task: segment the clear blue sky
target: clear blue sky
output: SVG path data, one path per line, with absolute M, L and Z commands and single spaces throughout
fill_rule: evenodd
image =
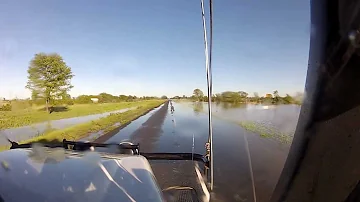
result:
M 0 97 L 29 97 L 30 93 L 25 87 L 27 79 L 27 70 L 29 62 L 36 52 L 57 52 L 62 56 L 75 75 L 72 81 L 74 87 L 71 92 L 72 96 L 105 92 L 117 95 L 123 94 L 140 95 L 191 95 L 194 88 L 206 89 L 205 59 L 200 4 L 200 0 L 112 0 L 101 1 L 85 0 L 66 1 L 50 0 L 24 0 L 20 1 L 2 0 L 0 4 Z M 310 23 L 309 0 L 214 0 L 213 29 L 213 84 L 215 93 L 227 90 L 254 92 L 263 94 L 277 89 L 281 94 L 288 93 L 293 94 L 298 91 L 303 91 L 308 61 Z

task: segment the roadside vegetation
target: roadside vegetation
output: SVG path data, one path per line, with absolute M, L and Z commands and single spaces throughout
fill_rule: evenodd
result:
M 118 110 L 128 108 L 146 105 L 153 102 L 152 100 L 139 100 L 137 101 L 128 102 L 110 103 L 88 104 L 62 105 L 59 105 L 52 107 L 53 113 L 48 113 L 45 109 L 44 111 L 44 106 L 40 106 L 28 107 L 28 108 L 9 111 L 0 111 L 0 129 L 4 129 L 8 128 L 19 127 L 41 122 L 53 120 L 57 120 L 67 118 L 96 114 Z
M 75 76 L 72 72 L 71 67 L 67 66 L 63 58 L 58 53 L 36 53 L 29 64 L 28 71 L 28 80 L 25 88 L 29 89 L 31 93 L 31 98 L 21 100 L 21 99 L 6 100 L 4 97 L 0 101 L 0 130 L 4 129 L 29 125 L 36 123 L 47 121 L 88 115 L 101 113 L 118 110 L 131 107 L 146 105 L 148 100 L 160 100 L 161 98 L 145 96 L 141 97 L 130 95 L 121 95 L 117 96 L 106 93 L 101 93 L 98 95 L 81 95 L 77 97 L 71 97 L 69 91 L 74 87 L 71 83 L 71 79 Z
M 146 113 L 150 110 L 164 103 L 164 100 L 154 100 L 150 101 L 146 101 L 135 109 L 127 111 L 122 113 L 118 113 L 110 114 L 109 116 L 101 118 L 100 119 L 77 125 L 63 129 L 45 132 L 44 134 L 39 134 L 38 136 L 28 140 L 19 143 L 42 142 L 53 142 L 60 141 L 60 143 L 63 139 L 72 140 L 77 140 L 86 137 L 92 133 L 95 133 L 100 131 L 104 131 L 104 133 L 108 132 L 114 129 L 120 125 L 125 125 L 129 123 L 133 120 L 138 118 Z M 0 147 L 0 151 L 3 150 L 9 149 L 9 146 Z

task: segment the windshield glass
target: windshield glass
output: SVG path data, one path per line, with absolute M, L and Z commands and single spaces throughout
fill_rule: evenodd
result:
M 206 156 L 208 165 L 199 165 L 199 172 L 204 175 L 204 184 L 198 181 L 198 173 L 193 162 L 149 161 L 153 173 L 160 190 L 176 186 L 191 186 L 200 193 L 205 185 L 214 201 L 265 201 L 269 200 L 278 180 L 288 154 L 296 127 L 303 99 L 310 39 L 310 1 L 214 1 L 211 6 L 209 1 L 110 1 L 102 2 L 90 0 L 66 1 L 43 1 L 39 0 L 18 2 L 6 0 L 0 3 L 0 151 L 10 150 L 9 140 L 21 143 L 39 142 L 45 144 L 61 143 L 63 139 L 75 141 L 106 143 L 132 142 L 140 145 L 140 153 L 195 153 Z M 59 183 L 57 180 L 42 183 Z M 5 166 L 10 163 L 0 159 Z M 211 122 L 208 115 L 211 108 Z M 105 151 L 95 147 L 95 151 Z

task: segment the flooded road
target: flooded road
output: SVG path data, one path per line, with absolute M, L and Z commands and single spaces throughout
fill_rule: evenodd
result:
M 84 116 L 50 121 L 46 122 L 39 123 L 28 126 L 0 130 L 0 146 L 8 145 L 9 143 L 6 138 L 7 137 L 13 141 L 17 141 L 17 142 L 29 139 L 39 135 L 49 130 L 56 129 L 61 129 L 83 123 L 98 119 L 109 115 L 112 113 L 121 113 L 135 108 L 127 108 L 123 109 L 104 113 Z
M 214 117 L 213 124 L 214 146 L 214 193 L 213 197 L 214 201 L 254 201 L 254 197 L 259 201 L 268 201 L 279 177 L 288 153 L 289 145 L 281 144 L 271 139 L 262 138 L 257 134 L 252 133 L 245 130 L 238 125 L 219 118 Z M 176 111 L 172 114 L 167 103 L 157 109 L 155 109 L 148 114 L 136 120 L 118 132 L 105 142 L 118 142 L 129 139 L 136 143 L 140 143 L 140 150 L 143 152 L 191 152 L 194 138 L 194 151 L 201 154 L 205 154 L 205 143 L 208 137 L 208 118 L 206 113 L 201 113 L 198 108 L 193 107 L 192 103 L 173 103 Z M 186 184 L 186 172 L 182 172 L 185 166 L 183 165 L 167 164 L 161 163 L 151 163 L 155 174 L 158 178 L 159 183 L 162 188 L 169 186 Z M 164 172 L 167 167 L 172 167 L 172 173 Z

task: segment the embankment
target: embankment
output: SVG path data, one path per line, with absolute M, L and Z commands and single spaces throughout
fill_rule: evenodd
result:
M 151 122 L 151 126 L 155 124 L 156 125 L 161 125 L 160 122 L 164 120 L 164 115 L 165 117 L 168 107 L 168 102 L 165 102 L 163 106 L 154 114 L 150 117 L 148 121 L 145 122 L 142 126 L 142 127 L 137 130 L 131 135 L 133 141 L 133 136 L 139 137 L 140 136 L 146 135 L 148 139 L 151 135 L 152 134 L 156 133 L 156 131 L 153 131 L 154 127 L 147 127 L 148 124 L 149 126 L 149 121 Z M 131 123 L 131 122 L 148 113 L 149 113 L 154 107 L 140 113 L 130 121 L 127 122 L 118 127 L 114 128 L 108 132 L 96 139 L 94 142 L 102 143 L 106 141 L 113 136 L 121 129 L 125 127 Z M 161 105 L 162 103 L 159 105 L 155 107 L 157 107 Z
M 0 129 L 4 129 L 20 127 L 53 120 L 57 120 L 75 117 L 85 116 L 90 115 L 97 114 L 119 110 L 127 108 L 136 107 L 141 106 L 148 103 L 153 101 L 144 100 L 146 101 L 128 102 L 110 103 L 88 104 L 79 104 L 67 106 L 58 106 L 54 112 L 50 114 L 43 109 L 35 108 L 27 108 L 22 110 L 8 111 L 0 111 Z

